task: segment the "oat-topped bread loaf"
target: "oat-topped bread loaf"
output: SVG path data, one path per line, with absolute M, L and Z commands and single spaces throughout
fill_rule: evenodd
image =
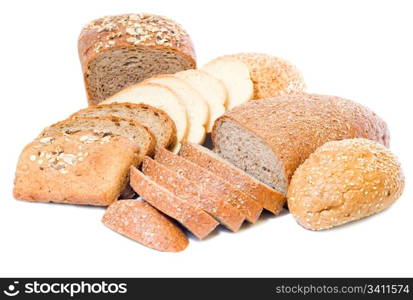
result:
M 122 103 L 115 103 L 111 104 L 93 106 L 79 111 L 73 114 L 71 118 L 104 116 L 114 116 L 133 120 L 149 128 L 156 138 L 156 147 L 163 147 L 167 148 L 172 147 L 176 144 L 176 128 L 174 123 L 168 115 L 163 111 L 149 105 L 144 104 Z
M 151 132 L 144 126 L 132 120 L 115 117 L 83 117 L 81 118 L 72 118 L 54 124 L 49 127 L 45 128 L 39 136 L 39 138 L 43 138 L 55 133 L 61 133 L 70 134 L 85 130 L 90 130 L 97 133 L 104 134 L 117 134 L 126 137 L 131 141 L 138 145 L 141 158 L 152 153 L 155 147 L 155 138 Z
M 326 229 L 360 219 L 379 212 L 387 208 L 401 196 L 404 186 L 404 177 L 399 163 L 394 155 L 382 145 L 368 139 L 350 139 L 346 140 L 329 142 L 320 147 L 305 160 L 303 164 L 298 167 L 293 176 L 288 191 L 288 205 L 289 209 L 298 222 L 306 228 L 314 230 Z
M 188 240 L 184 233 L 173 221 L 146 202 L 134 200 L 124 200 L 116 201 L 108 207 L 102 219 L 103 224 L 114 231 L 132 239 L 148 247 L 159 251 L 170 252 L 178 252 L 184 250 L 188 245 Z
M 286 193 L 289 181 L 296 168 L 313 152 L 320 146 L 329 141 L 360 137 L 374 140 L 388 146 L 389 140 L 389 134 L 386 124 L 374 113 L 361 105 L 346 99 L 332 96 L 309 94 L 284 95 L 276 98 L 251 101 L 228 112 L 216 121 L 212 134 L 215 151 L 221 156 L 246 172 L 284 194 Z
M 145 13 L 141 14 L 129 14 L 104 17 L 93 21 L 84 27 L 79 37 L 78 48 L 89 104 L 94 106 L 124 88 L 154 75 L 174 73 L 183 70 L 195 68 L 195 54 L 191 39 L 187 33 L 179 24 L 165 17 Z
M 283 59 L 269 55 L 260 53 L 242 53 L 231 55 L 223 56 L 213 60 L 205 65 L 202 69 L 213 76 L 221 80 L 227 88 L 228 94 L 228 108 L 230 109 L 252 99 L 258 99 L 278 96 L 291 93 L 302 92 L 305 86 L 302 76 L 295 66 Z
M 28 201 L 47 202 L 54 202 L 106 206 L 116 200 L 128 182 L 130 166 L 140 164 L 139 146 L 125 137 L 111 134 L 98 134 L 91 131 L 79 131 L 70 135 L 54 132 L 37 139 L 25 147 L 20 157 L 17 165 L 14 190 L 15 198 Z

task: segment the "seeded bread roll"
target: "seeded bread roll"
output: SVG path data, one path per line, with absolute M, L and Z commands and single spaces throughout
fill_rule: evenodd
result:
M 309 94 L 295 94 L 282 96 L 275 98 L 251 101 L 228 112 L 216 121 L 212 134 L 215 151 L 222 157 L 261 181 L 272 187 L 281 193 L 286 194 L 290 178 L 297 167 L 313 152 L 320 146 L 329 141 L 360 137 L 374 140 L 387 146 L 389 142 L 389 133 L 386 125 L 378 116 L 368 109 L 352 101 L 332 96 Z
M 307 229 L 318 230 L 326 229 L 360 219 L 379 212 L 387 208 L 399 198 L 404 188 L 404 178 L 401 167 L 396 158 L 389 150 L 382 145 L 366 139 L 350 139 L 346 140 L 329 142 L 318 148 L 294 173 L 288 191 L 288 206 L 290 211 L 299 223 Z
M 177 23 L 167 18 L 151 14 L 126 14 L 115 16 L 108 16 L 93 21 L 83 28 L 78 41 L 78 48 L 89 104 L 96 105 L 122 89 L 157 74 L 167 74 L 189 69 L 195 68 L 195 54 L 191 39 L 185 30 Z
M 140 163 L 139 146 L 122 136 L 97 134 L 91 131 L 80 131 L 70 135 L 56 133 L 37 139 L 25 147 L 20 157 L 17 165 L 14 190 L 14 197 L 21 200 L 40 202 L 53 202 L 90 205 L 106 206 L 115 201 L 128 183 L 129 169 L 131 165 L 136 165 Z
M 84 109 L 72 114 L 70 118 L 106 116 L 111 116 L 131 119 L 149 128 L 156 138 L 156 147 L 163 147 L 167 148 L 172 147 L 176 144 L 176 128 L 174 123 L 168 115 L 163 111 L 154 107 L 145 104 L 123 103 L 113 103 L 111 104 L 94 106 Z
M 114 231 L 119 233 L 136 241 L 147 247 L 160 251 L 169 252 L 178 252 L 184 250 L 188 245 L 188 239 L 180 228 L 164 215 L 146 202 L 134 200 L 123 200 L 115 202 L 108 207 L 102 219 L 103 224 Z

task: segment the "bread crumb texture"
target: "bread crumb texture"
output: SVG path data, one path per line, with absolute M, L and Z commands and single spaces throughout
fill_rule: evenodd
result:
M 316 150 L 294 173 L 288 191 L 288 206 L 290 211 L 294 216 L 299 224 L 308 229 L 317 230 L 326 229 L 366 217 L 384 210 L 396 201 L 402 193 L 404 186 L 404 176 L 397 158 L 386 148 L 382 145 L 373 141 L 365 139 L 348 139 L 346 140 L 328 142 Z

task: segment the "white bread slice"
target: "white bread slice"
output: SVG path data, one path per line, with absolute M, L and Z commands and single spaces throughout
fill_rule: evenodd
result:
M 128 102 L 137 104 L 142 103 L 153 106 L 166 112 L 175 123 L 177 131 L 177 137 L 178 143 L 183 140 L 186 136 L 188 128 L 188 121 L 187 112 L 184 104 L 174 91 L 165 86 L 153 83 L 141 84 L 143 83 L 133 85 L 119 92 L 105 100 L 100 104 L 119 103 Z
M 219 80 L 207 73 L 201 70 L 190 69 L 188 70 L 182 71 L 173 75 L 185 81 L 189 84 L 203 96 L 207 103 L 209 107 L 210 115 L 210 119 L 207 126 L 207 132 L 211 132 L 215 120 L 220 116 L 225 113 L 228 95 L 224 84 Z
M 189 84 L 173 75 L 158 75 L 145 80 L 144 83 L 153 83 L 163 85 L 173 90 L 184 103 L 188 114 L 189 124 L 188 132 L 186 140 L 194 143 L 201 144 L 205 141 L 206 131 L 205 127 L 209 121 L 209 108 L 203 96 L 193 88 Z
M 252 99 L 254 95 L 254 86 L 250 75 L 250 71 L 246 64 L 238 59 L 230 57 L 220 57 L 210 62 L 203 66 L 202 70 L 222 81 L 226 88 L 228 93 L 227 109 L 231 109 L 236 106 L 248 101 Z

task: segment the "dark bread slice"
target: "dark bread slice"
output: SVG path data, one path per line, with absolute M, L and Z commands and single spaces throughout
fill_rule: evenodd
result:
M 131 119 L 149 128 L 156 138 L 156 147 L 172 148 L 176 143 L 176 128 L 174 123 L 168 115 L 164 111 L 149 105 L 141 103 L 142 104 L 126 103 L 111 103 L 113 104 L 108 104 L 93 106 L 79 111 L 73 114 L 70 118 L 106 116 L 111 116 L 129 119 Z
M 223 199 L 233 206 L 240 210 L 240 212 L 246 216 L 247 221 L 254 223 L 257 221 L 262 211 L 262 206 L 248 195 L 238 190 L 232 185 L 214 174 L 194 163 L 167 150 L 160 148 L 155 152 L 155 160 L 177 173 L 196 183 L 216 195 Z
M 154 181 L 170 191 L 176 196 L 190 204 L 203 210 L 208 213 L 229 229 L 235 232 L 239 230 L 245 218 L 238 209 L 227 203 L 217 195 L 212 193 L 195 182 L 191 181 L 175 172 L 149 157 L 145 157 L 142 164 L 142 172 Z

